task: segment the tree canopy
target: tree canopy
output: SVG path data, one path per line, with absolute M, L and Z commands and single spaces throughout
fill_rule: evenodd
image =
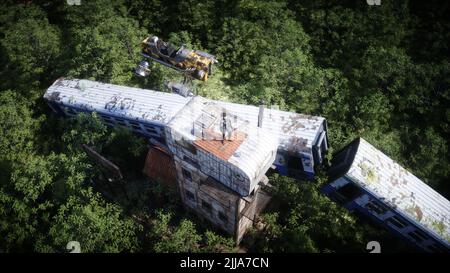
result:
M 236 252 L 230 237 L 204 226 L 194 217 L 182 210 L 176 195 L 141 174 L 146 149 L 145 141 L 122 128 L 109 129 L 94 115 L 82 114 L 73 119 L 58 119 L 41 97 L 50 84 L 62 76 L 73 77 L 164 91 L 164 80 L 179 79 L 180 75 L 165 67 L 152 64 L 149 78 L 136 78 L 131 71 L 139 60 L 140 43 L 147 35 L 156 35 L 175 44 L 205 51 L 217 55 L 219 62 L 210 81 L 195 84 L 198 94 L 210 98 L 257 105 L 261 99 L 284 110 L 326 117 L 328 123 L 331 152 L 338 150 L 358 136 L 362 136 L 446 197 L 450 197 L 449 123 L 450 119 L 450 63 L 447 56 L 449 35 L 448 6 L 436 1 L 405 1 L 383 0 L 381 6 L 370 6 L 364 1 L 310 0 L 304 1 L 282 0 L 213 0 L 197 1 L 187 0 L 165 1 L 157 0 L 81 1 L 81 5 L 68 5 L 66 1 L 6 1 L 0 3 L 0 242 L 3 251 L 63 252 L 68 241 L 79 240 L 83 252 Z M 242 245 L 250 251 L 326 252 L 365 251 L 365 243 L 370 237 L 385 242 L 387 252 L 406 248 L 401 242 L 334 204 L 321 194 L 319 185 L 328 179 L 320 174 L 312 183 L 276 176 L 270 177 L 275 186 L 273 206 L 262 216 L 266 226 L 263 231 L 254 230 Z M 112 181 L 104 170 L 84 153 L 81 144 L 88 145 L 118 165 L 124 174 L 124 181 Z

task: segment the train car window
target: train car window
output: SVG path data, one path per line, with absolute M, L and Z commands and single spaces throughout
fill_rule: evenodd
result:
M 313 146 L 313 153 L 314 163 L 317 164 L 321 164 L 325 155 L 326 150 L 325 143 L 325 136 L 326 132 L 324 131 L 322 131 L 319 136 L 318 140 L 317 141 Z
M 396 227 L 396 228 L 401 229 L 409 225 L 408 224 L 408 223 L 401 219 L 400 217 L 396 216 L 392 216 L 386 220 L 386 222 L 391 224 Z
M 66 108 L 66 113 L 70 115 L 76 115 L 76 113 L 73 109 L 69 108 Z
M 190 180 L 188 181 L 192 181 L 192 177 L 191 172 L 187 170 L 184 168 L 182 168 L 182 173 L 185 179 Z
M 102 119 L 106 120 L 110 120 L 111 118 L 112 117 L 102 114 L 98 114 Z
M 194 201 L 195 201 L 195 197 L 193 193 L 191 191 L 187 190 L 185 190 L 186 195 L 189 200 Z
M 202 208 L 203 208 L 210 213 L 211 213 L 212 209 L 211 203 L 210 205 L 208 202 L 207 202 L 203 200 L 202 201 Z
M 291 169 L 302 170 L 303 172 L 303 166 L 301 158 L 294 156 L 289 156 L 288 159 L 288 168 Z
M 324 136 L 322 142 L 320 144 L 320 149 L 322 158 L 324 158 L 326 154 L 327 148 L 328 150 L 326 136 Z M 325 130 L 324 132 L 321 132 L 325 135 L 326 134 Z
M 427 240 L 429 237 L 423 232 L 419 230 L 416 230 L 407 234 L 418 242 L 422 242 Z
M 180 146 L 184 148 L 194 155 L 198 154 L 197 153 L 197 150 L 195 146 L 183 139 L 179 140 L 175 140 L 175 143 Z
M 147 124 L 143 126 L 146 127 L 144 128 L 151 130 L 156 130 L 154 126 L 148 125 Z
M 104 119 L 104 122 L 108 125 L 112 125 L 115 123 L 113 121 L 108 119 Z
M 156 129 L 155 127 L 147 125 L 144 125 L 145 130 L 149 133 L 157 135 L 159 135 L 159 133 Z
M 123 126 L 127 126 L 124 120 L 120 118 L 115 118 L 116 121 L 119 125 Z
M 334 196 L 339 202 L 346 203 L 362 195 L 363 193 L 361 189 L 353 183 L 349 183 L 339 188 L 334 192 Z
M 388 208 L 386 206 L 379 202 L 375 200 L 371 200 L 370 202 L 365 205 L 365 209 L 366 208 L 370 211 L 374 212 L 379 215 L 381 215 L 387 212 L 388 210 Z
M 227 223 L 228 222 L 228 218 L 227 217 L 223 212 L 219 212 L 218 215 L 219 219 L 224 223 Z
M 131 124 L 131 126 L 134 130 L 141 131 L 141 127 L 140 126 L 135 124 Z
M 198 164 L 196 160 L 192 159 L 189 157 L 185 155 L 184 154 L 183 159 L 184 161 L 192 165 L 198 169 L 200 169 L 200 165 Z

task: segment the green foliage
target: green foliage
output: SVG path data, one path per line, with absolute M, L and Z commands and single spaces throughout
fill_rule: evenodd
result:
M 266 2 L 248 1 L 240 3 L 233 17 L 226 18 L 221 30 L 223 33 L 217 51 L 222 67 L 230 72 L 231 80 L 235 83 L 241 83 L 245 91 L 239 90 L 239 96 L 249 103 L 258 103 L 260 99 L 265 99 L 269 103 L 284 104 L 283 97 L 284 92 L 296 92 L 299 88 L 314 89 L 315 83 L 314 69 L 309 58 L 308 36 L 303 31 L 302 26 L 295 21 L 291 13 L 286 11 L 284 3 L 273 1 Z
M 412 135 L 411 140 L 417 139 L 414 152 L 408 161 L 411 162 L 412 167 L 411 168 L 418 177 L 425 177 L 426 181 L 429 181 L 430 186 L 447 191 L 450 189 L 449 185 L 444 181 L 428 179 L 426 178 L 448 178 L 450 174 L 450 163 L 444 159 L 448 156 L 448 150 L 447 141 L 442 137 L 432 128 L 430 127 L 421 130 L 415 129 L 410 132 Z
M 138 26 L 134 20 L 116 16 L 104 18 L 101 24 L 96 25 L 76 26 L 71 30 L 73 37 L 71 37 L 72 46 L 69 55 L 71 57 L 67 64 L 72 68 L 67 71 L 67 75 L 76 77 L 120 84 L 124 84 L 130 82 L 133 76 L 131 69 L 139 59 L 139 45 L 145 34 Z
M 169 224 L 173 216 L 173 214 L 169 212 L 158 211 L 150 236 L 155 242 L 153 247 L 153 251 L 160 253 L 190 252 L 197 252 L 198 245 L 201 237 L 196 231 L 194 223 L 188 220 L 183 219 L 178 226 L 170 226 Z
M 49 165 L 45 158 L 37 156 L 29 156 L 12 165 L 12 170 L 9 179 L 2 180 L 0 187 L 0 232 L 1 236 L 0 243 L 5 250 L 14 251 L 20 251 L 28 248 L 33 243 L 32 239 L 35 235 L 39 234 L 42 223 L 48 221 L 48 212 L 53 206 L 53 201 L 46 198 L 46 194 L 50 189 L 53 177 L 49 170 Z
M 118 127 L 111 132 L 109 136 L 110 139 L 100 141 L 106 145 L 102 150 L 108 157 L 110 160 L 119 166 L 127 172 L 141 173 L 145 159 L 144 157 L 147 150 L 146 144 L 144 139 L 134 135 L 128 128 Z M 138 161 L 141 164 L 137 164 Z
M 81 191 L 80 197 L 73 197 L 68 198 L 67 202 L 59 207 L 58 212 L 52 220 L 52 224 L 49 231 L 50 242 L 48 245 L 43 241 L 37 244 L 37 251 L 54 251 L 61 252 L 69 241 L 76 241 L 80 242 L 82 252 L 104 252 L 111 253 L 135 250 L 137 245 L 136 232 L 139 228 L 132 220 L 124 218 L 119 207 L 108 203 L 103 200 L 98 193 L 93 193 L 91 189 Z
M 202 247 L 201 252 L 212 253 L 228 253 L 235 252 L 234 242 L 231 238 L 227 238 L 216 234 L 215 233 L 210 231 L 206 231 L 204 234 L 205 240 L 205 245 Z
M 32 93 L 33 89 L 40 86 L 40 81 L 46 82 L 53 75 L 52 70 L 55 60 L 59 55 L 61 51 L 60 30 L 55 26 L 50 24 L 42 11 L 34 7 L 19 7 L 4 15 L 4 19 L 10 20 L 1 31 L 3 36 L 0 42 L 0 49 L 2 52 L 2 62 L 5 63 L 0 70 L 0 77 L 2 81 L 0 85 L 3 88 L 13 88 L 21 92 L 28 97 L 36 98 L 42 93 Z M 17 20 L 14 16 L 23 16 L 21 20 Z M 24 10 L 19 9 L 24 8 Z
M 299 182 L 290 178 L 274 175 L 270 178 L 276 189 L 274 193 L 275 202 L 280 202 L 279 212 L 266 214 L 264 220 L 266 227 L 260 236 L 264 237 L 256 250 L 268 252 L 338 252 L 344 249 L 347 251 L 361 251 L 365 244 L 364 235 L 367 234 L 362 228 L 360 223 L 356 221 L 355 217 L 335 203 L 331 201 L 320 192 L 320 185 L 326 182 L 326 178 L 318 177 L 316 183 L 306 182 Z
M 69 151 L 79 150 L 82 144 L 85 144 L 89 146 L 92 146 L 100 150 L 105 143 L 105 142 L 110 139 L 110 135 L 106 135 L 107 131 L 106 124 L 102 123 L 100 119 L 96 113 L 89 114 L 81 113 L 73 119 L 68 121 L 72 123 L 70 129 L 66 131 L 62 137 L 62 139 L 66 144 Z
M 153 251 L 158 252 L 235 252 L 231 239 L 197 228 L 191 220 L 182 220 L 177 199 L 157 182 L 143 178 L 141 172 L 146 150 L 145 142 L 124 129 L 108 129 L 96 115 L 81 114 L 72 120 L 57 121 L 43 101 L 42 94 L 55 79 L 61 76 L 81 78 L 165 91 L 164 80 L 183 80 L 179 73 L 160 65 L 152 64 L 150 78 L 135 78 L 131 71 L 139 60 L 140 42 L 148 35 L 156 35 L 177 45 L 182 44 L 217 55 L 219 62 L 209 82 L 194 82 L 197 94 L 210 98 L 257 105 L 262 99 L 283 109 L 323 116 L 327 119 L 330 144 L 334 152 L 360 135 L 409 169 L 421 179 L 448 197 L 450 193 L 448 143 L 450 112 L 449 72 L 450 64 L 444 56 L 448 51 L 448 16 L 440 3 L 384 0 L 381 6 L 373 7 L 362 1 L 311 0 L 301 1 L 282 0 L 262 1 L 223 0 L 121 1 L 93 0 L 72 7 L 64 1 L 34 1 L 20 5 L 13 1 L 3 1 L 0 6 L 0 243 L 2 250 L 61 252 L 69 240 L 80 240 L 83 252 Z M 274 199 L 281 206 L 264 216 L 265 227 L 262 232 L 254 231 L 255 246 L 250 250 L 270 252 L 278 251 L 297 252 L 364 251 L 360 245 L 375 237 L 389 246 L 391 237 L 364 224 L 322 195 L 319 186 L 325 178 L 309 183 L 275 176 L 271 179 L 277 186 Z M 124 184 L 105 182 L 103 170 L 84 153 L 80 144 L 87 144 L 119 166 L 125 176 Z M 154 219 L 150 229 L 144 231 L 131 221 L 137 214 Z M 175 213 L 154 213 L 155 206 Z M 113 189 L 120 187 L 127 193 L 119 195 Z
M 11 90 L 7 90 L 0 92 L 0 129 L 1 133 L 0 138 L 0 162 L 4 160 L 10 160 L 15 158 L 23 153 L 31 153 L 34 145 L 34 136 L 43 118 L 34 118 L 30 105 L 23 96 Z
M 154 219 L 151 230 L 148 236 L 153 243 L 151 250 L 158 253 L 185 253 L 192 252 L 213 253 L 221 252 L 226 253 L 235 252 L 234 241 L 229 237 L 224 237 L 208 230 L 202 234 L 198 232 L 194 223 L 190 220 L 186 219 L 182 219 L 179 221 L 175 221 L 173 213 L 169 211 L 157 210 L 156 213 L 156 219 Z

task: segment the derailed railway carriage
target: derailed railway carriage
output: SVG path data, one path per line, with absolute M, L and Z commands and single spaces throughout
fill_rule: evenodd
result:
M 104 123 L 109 126 L 122 126 L 127 127 L 136 133 L 149 139 L 152 138 L 162 143 L 165 143 L 164 127 L 190 99 L 181 96 L 168 93 L 145 90 L 137 88 L 107 84 L 86 80 L 60 78 L 53 83 L 48 89 L 44 95 L 50 107 L 58 114 L 63 116 L 72 117 L 81 112 L 96 112 Z
M 169 93 L 103 83 L 87 80 L 59 78 L 49 87 L 44 96 L 51 108 L 57 113 L 63 116 L 73 116 L 80 112 L 97 112 L 102 120 L 109 126 L 122 126 L 127 127 L 136 133 L 165 144 L 166 140 L 164 129 L 171 120 L 192 98 Z M 326 120 L 322 117 L 312 116 L 255 106 L 208 100 L 226 109 L 247 122 L 249 128 L 253 130 L 259 126 L 264 129 L 268 136 L 274 139 L 278 144 L 276 158 L 273 164 L 280 174 L 300 178 L 313 178 L 316 167 L 320 165 L 325 154 L 328 149 L 327 128 Z
M 332 167 L 329 172 L 332 182 L 323 188 L 325 194 L 348 209 L 357 211 L 371 218 L 376 222 L 407 241 L 428 252 L 450 252 L 450 202 L 411 173 L 363 139 L 359 138 L 348 145 L 333 158 Z
M 163 149 L 152 149 L 147 158 L 151 160 L 157 158 L 156 151 L 165 151 L 174 163 L 171 177 L 176 177 L 176 184 L 185 207 L 227 232 L 234 235 L 236 243 L 240 242 L 246 231 L 255 221 L 270 199 L 264 189 L 269 182 L 265 174 L 270 168 L 275 169 L 282 174 L 296 177 L 313 178 L 315 166 L 320 165 L 327 149 L 326 122 L 324 118 L 309 116 L 272 109 L 267 109 L 262 105 L 258 107 L 211 100 L 199 96 L 185 97 L 175 94 L 114 85 L 85 80 L 59 78 L 47 91 L 44 96 L 53 110 L 64 116 L 73 116 L 80 112 L 96 112 L 107 126 L 124 126 L 148 139 L 152 145 L 156 145 Z M 149 170 L 161 169 L 154 162 L 145 169 L 147 176 Z
M 298 178 L 302 178 L 313 179 L 316 167 L 322 164 L 324 158 L 328 148 L 327 124 L 326 119 L 322 117 L 306 115 L 274 109 L 267 109 L 262 106 L 258 107 L 249 105 L 244 105 L 226 102 L 218 102 L 219 104 L 249 121 L 250 125 L 259 126 L 265 130 L 273 138 L 278 142 L 278 149 L 275 161 L 273 163 L 277 171 L 282 175 Z
M 96 112 L 107 126 L 123 126 L 148 139 L 155 149 L 150 149 L 147 159 L 152 164 L 146 164 L 145 173 L 150 176 L 162 169 L 172 181 L 176 176 L 176 184 L 185 207 L 235 237 L 238 244 L 248 229 L 271 198 L 263 189 L 270 184 L 265 174 L 270 169 L 276 169 L 280 174 L 297 178 L 313 178 L 316 168 L 321 165 L 328 148 L 327 125 L 325 118 L 248 105 L 244 105 L 207 99 L 199 96 L 186 96 L 84 80 L 59 78 L 46 92 L 44 97 L 55 112 L 63 116 L 73 116 L 81 112 Z M 348 209 L 357 211 L 368 216 L 384 227 L 425 251 L 436 252 L 449 252 L 450 232 L 450 202 L 405 169 L 360 137 L 334 156 L 329 173 L 331 182 L 322 189 L 325 194 Z M 158 158 L 164 158 L 171 163 L 163 167 L 159 166 Z M 159 150 L 165 156 L 158 156 Z

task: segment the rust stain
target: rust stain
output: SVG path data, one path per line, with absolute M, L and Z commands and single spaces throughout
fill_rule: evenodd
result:
M 297 129 L 301 128 L 305 128 L 305 127 L 301 122 L 300 120 L 302 119 L 301 115 L 291 115 L 286 123 L 283 124 L 282 129 L 284 133 L 294 133 Z
M 308 140 L 301 137 L 295 137 L 295 136 L 290 138 L 287 145 L 286 146 L 287 150 L 292 152 L 299 151 L 307 147 L 308 141 Z
M 171 156 L 167 154 L 164 150 L 158 147 L 152 146 L 149 150 L 146 158 L 143 173 L 150 178 L 155 179 L 161 179 L 163 183 L 167 184 L 171 187 L 176 187 L 176 174 L 175 165 Z
M 61 100 L 60 96 L 60 92 L 52 92 L 50 96 L 49 97 L 50 100 L 55 101 L 59 101 Z
M 423 213 L 420 207 L 416 205 L 415 204 L 414 211 L 416 214 L 418 221 L 421 221 L 423 217 Z

